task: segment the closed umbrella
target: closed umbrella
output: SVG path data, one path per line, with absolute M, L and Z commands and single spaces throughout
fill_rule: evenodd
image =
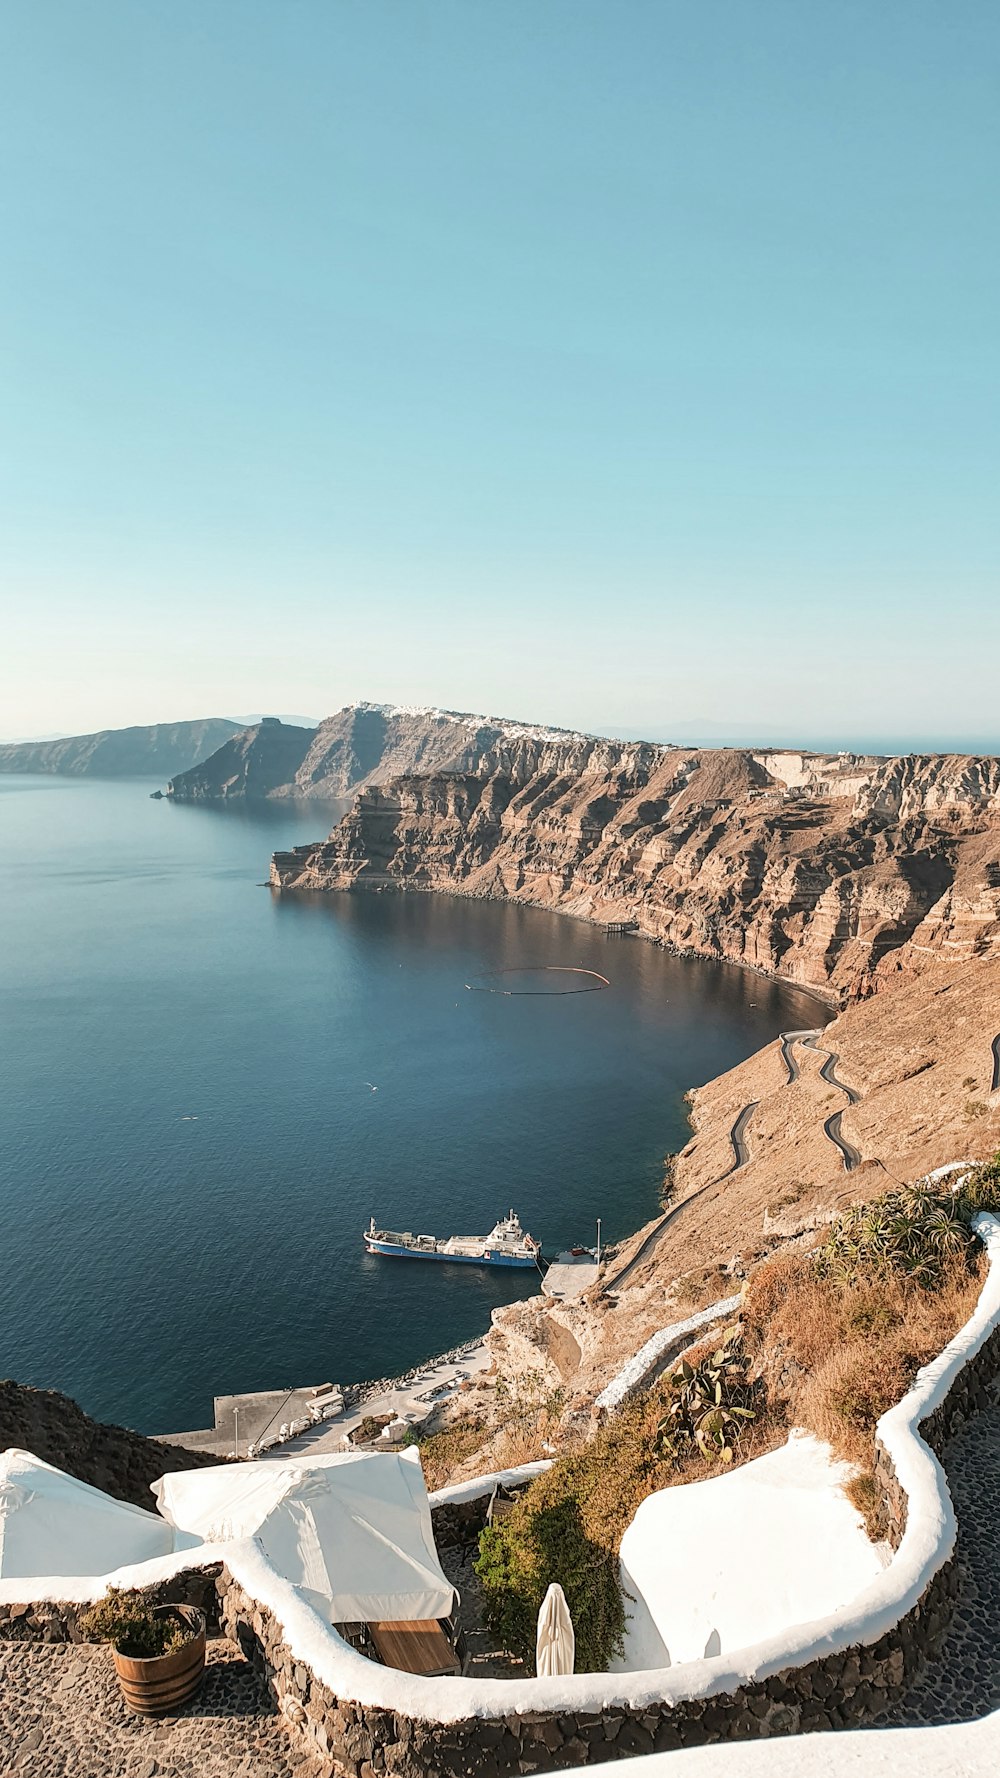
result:
M 570 1613 L 562 1587 L 554 1582 L 548 1589 L 539 1612 L 536 1639 L 536 1674 L 540 1677 L 572 1674 L 574 1670 L 575 1652 L 575 1636 Z

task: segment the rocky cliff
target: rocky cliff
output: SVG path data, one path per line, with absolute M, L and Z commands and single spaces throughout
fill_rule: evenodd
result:
M 262 800 L 276 794 L 285 794 L 313 739 L 314 730 L 283 723 L 278 718 L 263 718 L 261 722 L 234 734 L 208 758 L 191 769 L 172 778 L 167 793 L 179 801 Z
M 371 703 L 350 704 L 308 731 L 269 720 L 249 730 L 194 770 L 174 777 L 169 793 L 181 799 L 310 797 L 334 800 L 349 796 L 354 790 L 402 775 L 473 771 L 501 745 L 535 741 L 579 743 L 583 738 L 564 731 L 534 728 L 517 722 L 429 708 L 413 708 Z
M 43 742 L 0 744 L 0 772 L 103 777 L 147 776 L 164 778 L 182 772 L 214 752 L 238 730 L 238 723 L 215 718 L 169 724 L 158 724 L 113 730 Z
M 189 1469 L 218 1463 L 218 1458 L 209 1453 L 195 1452 L 123 1428 L 94 1421 L 71 1399 L 58 1392 L 33 1388 L 9 1380 L 0 1382 L 0 1450 L 16 1446 L 118 1498 L 152 1510 L 151 1483 L 169 1471 Z
M 640 931 L 679 950 L 729 960 L 823 990 L 839 1001 L 869 993 L 893 970 L 917 971 L 927 959 L 957 960 L 1000 949 L 1000 759 L 949 755 L 882 758 L 660 747 L 566 735 L 545 737 L 501 735 L 468 767 L 407 775 L 362 791 L 351 811 L 325 842 L 274 857 L 271 882 L 280 889 L 423 889 L 520 900 L 600 922 L 635 922 Z

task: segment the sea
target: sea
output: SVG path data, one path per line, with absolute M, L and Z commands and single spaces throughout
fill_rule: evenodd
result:
M 492 1308 L 538 1290 L 535 1275 L 369 1257 L 361 1237 L 372 1213 L 382 1226 L 441 1235 L 485 1233 L 512 1206 L 549 1255 L 568 1244 L 621 1240 L 657 1212 L 665 1156 L 688 1140 L 685 1091 L 735 1064 L 784 1029 L 825 1022 L 826 1010 L 808 994 L 726 965 L 675 958 L 651 944 L 544 911 L 435 894 L 278 896 L 267 887 L 270 852 L 325 835 L 344 809 L 310 802 L 225 807 L 151 800 L 155 783 L 7 776 L 0 792 L 0 1376 L 69 1393 L 89 1414 L 160 1434 L 211 1424 L 213 1394 L 389 1377 L 486 1330 Z

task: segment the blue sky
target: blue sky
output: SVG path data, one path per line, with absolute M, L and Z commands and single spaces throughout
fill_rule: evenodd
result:
M 990 3 L 686 0 L 37 0 L 4 8 L 0 28 L 2 447 L 0 733 L 25 734 L 266 708 L 323 714 L 356 696 L 439 703 L 616 731 L 1000 742 L 997 708 L 1000 234 L 996 228 L 1000 14 Z

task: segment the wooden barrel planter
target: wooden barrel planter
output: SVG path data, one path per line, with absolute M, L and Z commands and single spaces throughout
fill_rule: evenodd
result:
M 162 1655 L 145 1658 L 128 1657 L 113 1648 L 115 1666 L 126 1703 L 131 1710 L 139 1714 L 153 1716 L 174 1713 L 195 1694 L 203 1678 L 206 1656 L 206 1618 L 201 1610 L 188 1604 L 155 1607 L 155 1615 L 179 1617 L 190 1626 L 193 1633 L 180 1647 Z

